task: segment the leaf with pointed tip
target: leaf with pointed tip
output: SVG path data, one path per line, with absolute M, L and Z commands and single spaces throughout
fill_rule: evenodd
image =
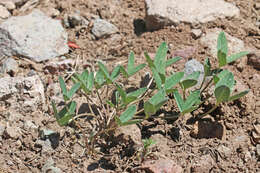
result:
M 63 96 L 64 100 L 64 101 L 68 101 L 69 99 L 67 95 L 67 90 L 65 82 L 62 77 L 59 76 L 59 81 Z
M 159 89 L 163 88 L 162 87 L 162 81 L 160 76 L 156 69 L 152 67 L 151 69 L 153 76 L 154 79 L 157 87 Z
M 132 51 L 129 56 L 128 61 L 127 74 L 130 76 L 134 75 L 136 73 L 142 69 L 146 66 L 145 64 L 141 64 L 136 67 L 135 68 L 134 59 L 134 54 Z
M 173 74 L 169 77 L 165 79 L 167 80 L 166 81 L 164 86 L 167 93 L 167 94 L 170 93 L 172 88 L 177 84 L 178 84 L 183 77 L 184 76 L 184 72 L 178 72 Z
M 125 110 L 127 111 L 125 111 L 120 115 L 119 119 L 121 124 L 124 123 L 125 123 L 132 119 L 134 115 L 135 114 L 137 109 L 136 105 L 132 105 L 130 106 Z
M 88 78 L 89 73 L 87 69 L 86 70 L 82 72 L 81 77 L 83 81 L 86 81 Z
M 145 88 L 141 88 L 135 91 L 128 93 L 126 97 L 126 104 L 128 104 L 134 101 L 140 96 L 144 93 L 146 93 L 144 92 L 148 89 L 144 87 Z
M 117 90 L 122 99 L 123 103 L 126 105 L 126 100 L 127 94 L 126 93 L 119 84 L 115 83 L 115 84 L 117 88 Z
M 70 90 L 69 92 L 68 90 L 67 96 L 70 100 L 72 97 L 77 91 L 80 87 L 82 85 L 79 83 L 75 83 L 77 84 L 74 84 Z
M 112 80 L 107 69 L 103 63 L 99 62 L 98 63 L 99 67 L 103 74 L 108 84 L 111 84 L 112 82 Z
M 144 68 L 146 65 L 147 64 L 140 64 L 137 66 L 132 70 L 128 72 L 130 77 L 131 76 L 133 75 Z
M 126 126 L 134 124 L 137 124 L 143 121 L 141 120 L 130 120 L 124 123 L 121 123 L 120 126 Z
M 224 32 L 222 32 L 224 31 L 220 32 L 218 37 L 217 44 L 217 54 L 219 65 L 219 67 L 225 66 L 227 63 L 227 59 L 228 47 L 226 37 Z
M 113 82 L 119 75 L 120 73 L 120 65 L 117 65 L 114 69 L 111 74 L 111 78 Z
M 98 69 L 100 70 L 96 73 L 95 78 L 95 86 L 97 89 L 101 88 L 101 87 L 105 82 L 104 76 L 102 70 Z
M 184 101 L 179 93 L 177 89 L 175 91 L 174 89 L 173 95 L 174 93 L 174 97 L 176 101 L 178 107 L 181 113 L 182 112 L 184 111 Z
M 173 58 L 172 58 L 166 61 L 166 67 L 167 67 L 173 64 L 174 63 L 175 63 L 183 58 L 180 57 L 178 56 Z
M 250 90 L 246 90 L 242 92 L 241 92 L 230 97 L 229 97 L 228 101 L 233 101 L 238 99 L 246 95 L 249 91 Z
M 125 78 L 128 78 L 129 77 L 128 73 L 123 66 L 120 66 L 120 71 Z
M 198 90 L 191 92 L 191 93 L 187 98 L 184 103 L 183 107 L 184 111 L 189 109 L 195 105 L 195 104 L 200 102 L 200 90 Z
M 200 72 L 198 71 L 196 71 L 191 74 L 185 77 L 181 82 L 181 87 L 185 90 L 197 84 L 199 76 L 200 76 Z
M 231 62 L 235 61 L 240 58 L 247 55 L 248 54 L 250 53 L 246 51 L 241 52 L 236 54 L 230 55 L 232 56 L 227 57 L 227 63 L 231 63 Z
M 165 75 L 166 63 L 166 57 L 168 49 L 168 47 L 166 43 L 167 42 L 163 42 L 159 47 L 156 53 L 154 60 L 154 64 L 159 74 Z
M 214 92 L 215 96 L 217 100 L 217 104 L 222 103 L 220 102 L 228 101 L 229 98 L 231 93 L 230 88 L 224 85 L 217 87 Z
M 58 112 L 54 101 L 51 102 L 54 113 L 56 119 L 57 115 L 58 117 Z
M 150 57 L 146 51 L 144 54 L 149 67 L 151 68 L 155 68 L 156 70 L 156 68 L 153 61 Z
M 86 88 L 87 88 L 89 92 L 91 92 L 93 88 L 94 82 L 94 73 L 92 72 L 90 72 L 88 77 L 87 80 Z

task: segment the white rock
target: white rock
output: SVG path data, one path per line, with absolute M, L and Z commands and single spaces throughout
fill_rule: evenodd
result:
M 198 79 L 198 83 L 194 86 L 196 88 L 200 86 L 203 80 L 204 72 L 204 66 L 198 61 L 194 59 L 191 60 L 190 60 L 186 63 L 185 64 L 185 68 L 184 70 L 185 76 L 191 75 L 193 73 L 199 71 L 200 73 L 200 75 Z
M 212 55 L 212 56 L 216 57 L 217 55 L 217 39 L 220 32 L 220 30 L 218 29 L 214 29 L 206 34 L 206 35 L 201 38 L 201 43 L 208 47 L 209 47 L 210 51 Z M 230 35 L 226 33 L 225 32 L 226 39 L 227 37 L 228 45 L 228 55 L 235 54 L 233 53 L 238 53 L 242 51 L 245 51 L 244 42 L 241 40 Z
M 19 69 L 18 68 L 18 63 L 12 58 L 7 58 L 3 63 L 1 67 L 0 66 L 0 71 L 3 73 L 11 73 L 9 72 L 17 73 Z
M 92 33 L 98 38 L 99 38 L 103 37 L 108 36 L 117 32 L 118 32 L 118 28 L 114 25 L 105 20 L 101 19 L 96 19 L 94 22 L 92 30 Z
M 25 99 L 26 101 L 30 100 L 33 101 L 34 105 L 39 104 L 45 104 L 44 87 L 41 80 L 39 76 L 35 75 L 36 76 L 26 77 L 10 77 L 0 78 L 0 84 L 1 82 L 0 89 L 0 100 L 11 97 L 15 97 L 18 95 L 26 94 L 27 95 L 31 97 L 29 99 Z
M 10 17 L 11 13 L 10 15 L 10 12 L 6 9 L 7 8 L 1 5 L 0 6 L 0 19 L 5 19 L 9 17 Z
M 15 55 L 21 55 L 29 58 L 37 62 L 43 61 L 49 59 L 62 55 L 68 52 L 69 49 L 67 43 L 67 34 L 61 24 L 60 21 L 52 19 L 48 17 L 38 10 L 34 10 L 33 12 L 26 16 L 12 17 L 7 20 L 0 25 L 0 40 L 2 40 L 2 43 L 0 43 L 0 56 L 4 54 L 8 56 Z
M 239 15 L 239 9 L 231 3 L 228 3 L 223 0 L 191 0 L 175 0 L 164 0 L 163 2 L 159 0 L 145 0 L 146 4 L 146 26 L 148 30 L 154 30 L 159 29 L 167 25 L 172 25 L 179 24 L 180 22 L 197 24 L 200 23 L 204 23 L 218 19 L 216 18 L 234 17 Z

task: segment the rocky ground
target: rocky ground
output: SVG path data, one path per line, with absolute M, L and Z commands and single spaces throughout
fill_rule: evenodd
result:
M 0 0 L 0 7 L 0 172 L 152 172 L 156 173 L 163 172 L 260 172 L 260 166 L 260 61 L 260 0 L 195 0 L 191 4 L 189 0 L 123 0 L 105 0 L 101 1 L 77 0 Z M 100 139 L 96 147 L 98 153 L 93 156 L 89 155 L 85 144 L 87 132 L 93 128 L 87 118 L 79 118 L 77 126 L 60 127 L 54 117 L 50 102 L 60 103 L 62 99 L 58 82 L 58 75 L 67 78 L 76 71 L 81 71 L 86 68 L 96 69 L 98 61 L 102 61 L 110 70 L 117 65 L 126 65 L 128 56 L 131 50 L 135 53 L 137 63 L 143 63 L 145 59 L 143 54 L 146 50 L 150 55 L 154 55 L 157 48 L 164 40 L 169 46 L 168 57 L 181 56 L 182 60 L 168 69 L 168 72 L 184 70 L 185 64 L 191 59 L 203 62 L 206 57 L 210 57 L 212 63 L 216 66 L 216 54 L 217 36 L 221 30 L 225 32 L 228 40 L 229 52 L 234 53 L 246 50 L 250 53 L 227 68 L 234 73 L 237 84 L 236 91 L 250 89 L 249 94 L 237 101 L 222 105 L 205 120 L 194 123 L 188 121 L 191 115 L 186 116 L 175 122 L 155 118 L 144 122 L 137 126 L 135 125 L 120 129 L 106 139 Z M 143 162 L 139 159 L 138 154 L 142 144 L 141 139 L 151 138 L 156 142 L 151 149 L 152 153 Z M 145 69 L 134 78 L 129 80 L 129 85 L 138 86 L 148 69 Z M 164 106 L 165 110 L 177 110 L 176 105 L 170 102 Z M 75 99 L 80 103 L 79 108 L 84 109 L 84 100 L 78 94 Z M 124 138 L 118 138 L 122 134 Z

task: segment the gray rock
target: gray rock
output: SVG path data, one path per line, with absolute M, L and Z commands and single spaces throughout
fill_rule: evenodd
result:
M 18 71 L 18 63 L 12 58 L 7 58 L 3 63 L 0 71 L 3 73 L 17 73 Z
M 1 82 L 0 89 L 0 99 L 4 99 L 5 98 L 14 96 L 18 94 L 19 96 L 21 92 L 21 91 L 31 97 L 29 98 L 34 101 L 34 104 L 41 103 L 39 104 L 43 104 L 45 103 L 44 88 L 44 87 L 41 80 L 39 76 L 35 75 L 36 76 L 28 77 L 10 77 L 0 78 L 0 84 Z
M 6 8 L 7 7 L 3 7 L 5 6 L 0 5 L 0 19 L 5 19 L 11 16 L 11 14 L 9 12 Z
M 55 167 L 54 164 L 55 164 L 52 158 L 49 158 L 46 162 L 42 168 L 42 173 L 61 173 L 62 172 L 60 168 Z
M 70 15 L 69 14 L 68 18 L 70 26 L 71 27 L 75 27 L 79 25 L 81 25 L 82 19 L 82 18 L 79 13 L 75 13 Z
M 51 143 L 49 139 L 48 139 L 44 141 L 42 140 L 36 140 L 35 145 L 37 147 L 41 147 L 42 148 L 41 152 L 43 153 L 47 153 L 51 151 L 53 151 L 53 149 L 51 145 Z
M 26 130 L 34 129 L 35 131 L 38 127 L 30 120 L 28 120 L 24 122 L 24 124 L 23 128 Z
M 57 132 L 55 132 L 51 130 L 47 129 L 42 129 L 44 130 L 40 130 L 39 135 L 42 140 L 44 140 L 49 139 L 51 143 L 52 148 L 54 148 L 54 149 L 58 147 L 59 143 L 60 134 Z
M 232 152 L 233 151 L 229 148 L 223 145 L 220 145 L 217 149 L 221 155 L 221 156 L 225 158 L 229 158 L 231 156 Z
M 228 3 L 223 0 L 192 0 L 192 4 L 190 0 L 164 0 L 163 2 L 156 0 L 145 0 L 146 4 L 146 15 L 145 19 L 146 23 L 146 28 L 149 30 L 156 30 L 161 28 L 167 25 L 175 25 L 181 23 L 181 22 L 195 24 L 200 23 L 204 23 L 208 22 L 213 21 L 219 18 L 231 17 L 235 17 L 239 16 L 239 9 L 231 3 Z
M 94 22 L 92 30 L 92 33 L 98 38 L 100 38 L 108 36 L 117 32 L 118 32 L 118 28 L 114 25 L 105 20 L 101 19 L 96 19 Z
M 11 17 L 0 25 L 0 38 L 1 42 L 6 44 L 0 44 L 0 56 L 3 55 L 11 56 L 14 55 L 21 55 L 29 58 L 34 61 L 38 62 L 50 59 L 67 53 L 69 49 L 67 43 L 67 34 L 61 25 L 60 21 L 52 19 L 48 17 L 38 10 L 35 10 L 29 14 L 25 16 Z
M 184 79 L 186 75 L 187 76 L 195 72 L 199 71 L 200 73 L 200 75 L 198 79 L 198 83 L 194 86 L 196 88 L 200 86 L 203 80 L 204 72 L 204 66 L 198 61 L 194 59 L 191 60 L 189 60 L 186 64 L 185 62 L 184 77 Z
M 209 32 L 204 36 L 200 39 L 201 43 L 208 47 L 209 47 L 210 51 L 212 55 L 212 56 L 217 57 L 217 39 L 220 32 L 220 30 L 218 29 L 213 29 L 213 30 Z M 233 37 L 227 33 L 225 33 L 226 39 L 227 37 L 228 45 L 228 55 L 235 54 L 233 53 L 238 53 L 245 50 L 244 42 L 241 40 L 237 38 Z

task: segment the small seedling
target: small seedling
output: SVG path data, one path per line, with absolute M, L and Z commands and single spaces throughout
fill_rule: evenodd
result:
M 147 157 L 150 153 L 150 151 L 149 151 L 151 146 L 155 144 L 156 142 L 150 138 L 142 140 L 143 145 L 141 150 L 138 155 L 139 159 L 139 161 L 140 159 L 142 163 Z
M 248 52 L 242 52 L 227 57 L 228 50 L 227 41 L 224 32 L 221 32 L 218 37 L 217 52 L 218 68 L 212 69 L 209 57 L 204 61 L 204 75 L 202 83 L 198 90 L 191 90 L 198 82 L 200 72 L 195 72 L 185 77 L 184 72 L 177 72 L 167 76 L 166 73 L 166 68 L 179 61 L 182 57 L 176 57 L 166 60 L 168 48 L 165 42 L 160 45 L 153 59 L 145 51 L 146 64 L 135 65 L 134 53 L 131 52 L 128 59 L 128 63 L 126 68 L 120 65 L 116 66 L 110 74 L 107 68 L 102 62 L 98 62 L 99 69 L 95 72 L 86 70 L 81 73 L 75 73 L 72 77 L 74 84 L 69 91 L 62 77 L 58 77 L 65 104 L 62 109 L 58 111 L 54 102 L 52 104 L 55 116 L 59 125 L 67 125 L 77 119 L 81 115 L 77 115 L 76 103 L 73 99 L 73 95 L 80 91 L 86 98 L 90 112 L 86 116 L 91 116 L 96 120 L 97 128 L 89 134 L 87 143 L 90 153 L 94 151 L 95 144 L 98 138 L 105 134 L 116 129 L 121 126 L 125 126 L 138 123 L 155 115 L 169 99 L 169 94 L 173 94 L 180 112 L 180 116 L 198 109 L 201 104 L 205 102 L 208 98 L 202 98 L 203 94 L 213 83 L 214 87 L 214 95 L 217 103 L 207 112 L 196 117 L 201 118 L 215 110 L 221 103 L 235 100 L 241 98 L 249 92 L 248 90 L 242 92 L 234 95 L 232 93 L 235 84 L 234 75 L 229 71 L 222 68 L 228 64 L 248 54 Z M 152 73 L 152 80 L 157 86 L 153 88 L 149 86 L 137 89 L 131 92 L 127 92 L 126 88 L 120 84 L 117 80 L 120 74 L 127 80 L 132 76 L 139 72 L 147 65 Z M 100 91 L 106 89 L 108 91 L 108 87 L 116 89 L 114 101 L 106 95 L 105 98 L 101 98 Z M 147 155 L 148 147 L 154 143 L 151 139 L 146 139 L 144 143 L 143 155 Z M 98 98 L 99 103 L 93 102 L 91 98 Z M 138 105 L 142 102 L 144 106 L 138 110 Z M 96 108 L 98 113 L 95 113 L 92 108 L 93 104 Z M 211 78 L 209 82 L 205 83 L 207 78 Z M 182 96 L 178 90 L 182 89 Z

